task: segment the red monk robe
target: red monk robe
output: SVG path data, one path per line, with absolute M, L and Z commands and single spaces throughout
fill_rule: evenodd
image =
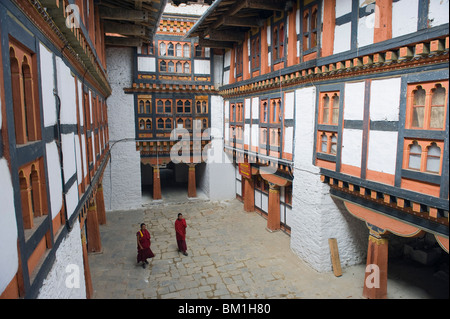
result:
M 137 241 L 138 245 L 137 250 L 138 248 L 137 262 L 143 262 L 143 266 L 145 269 L 145 264 L 148 263 L 146 258 L 151 258 L 155 256 L 150 248 L 151 243 L 150 238 L 151 238 L 150 233 L 146 230 L 146 226 L 145 225 L 141 225 L 141 230 L 137 232 Z
M 187 249 L 186 240 L 185 242 L 186 235 L 186 231 L 187 225 L 185 219 L 181 218 L 183 217 L 181 213 L 179 213 L 178 216 L 177 220 L 175 222 L 175 226 L 176 236 L 178 248 L 183 254 L 187 256 L 188 255 L 186 251 Z

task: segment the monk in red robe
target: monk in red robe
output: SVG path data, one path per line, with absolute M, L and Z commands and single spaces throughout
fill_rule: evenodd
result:
M 186 236 L 186 231 L 187 225 L 185 219 L 183 219 L 183 215 L 179 212 L 177 220 L 175 222 L 176 239 L 177 239 L 178 250 L 184 254 L 186 256 L 188 255 L 186 251 L 187 249 L 186 240 L 185 242 Z
M 147 231 L 146 226 L 143 222 L 141 225 L 141 230 L 137 232 L 137 250 L 138 248 L 137 263 L 143 262 L 142 263 L 142 267 L 145 268 L 145 265 L 148 264 L 147 258 L 151 258 L 155 256 L 150 248 L 151 243 L 150 239 L 151 237 L 149 232 Z

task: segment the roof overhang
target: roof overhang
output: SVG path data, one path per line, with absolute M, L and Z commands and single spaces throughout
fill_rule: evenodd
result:
M 104 25 L 105 41 L 105 45 L 122 46 L 131 46 L 136 47 L 151 42 L 158 26 L 163 12 L 168 0 L 98 0 L 99 12 Z
M 287 0 L 243 0 L 239 1 L 229 0 L 215 0 L 211 6 L 190 30 L 186 35 L 186 38 L 194 37 L 198 37 L 200 46 L 215 48 L 226 48 L 233 47 L 234 44 L 243 42 L 245 37 L 245 33 L 254 28 L 258 28 L 264 25 L 265 20 L 276 12 L 283 12 L 292 10 L 295 1 Z

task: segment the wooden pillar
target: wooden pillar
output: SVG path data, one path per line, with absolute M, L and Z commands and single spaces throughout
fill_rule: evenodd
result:
M 188 177 L 188 197 L 193 198 L 197 197 L 196 190 L 196 184 L 195 169 L 195 165 L 197 164 L 188 164 L 189 168 Z
M 161 184 L 160 177 L 159 166 L 155 166 L 154 168 L 153 166 L 153 198 L 154 200 L 158 200 L 162 199 L 161 190 Z
M 280 197 L 279 186 L 275 184 L 269 182 L 269 191 L 268 206 L 268 210 L 267 229 L 270 231 L 275 231 L 280 229 Z
M 253 178 L 249 178 L 243 177 L 242 178 L 244 182 L 244 211 L 248 212 L 252 212 L 255 211 L 255 207 L 254 182 Z
M 93 294 L 93 288 L 88 258 L 88 252 L 86 242 L 86 236 L 83 228 L 82 226 L 81 233 L 82 249 L 83 259 L 84 273 L 86 289 L 86 297 L 87 299 L 91 299 Z
M 388 257 L 388 240 L 377 233 L 371 232 L 369 236 L 367 260 L 366 264 L 364 288 L 363 289 L 363 297 L 370 299 L 383 299 L 387 298 L 387 279 Z
M 87 233 L 87 238 L 88 242 L 87 244 L 88 248 L 88 252 L 100 252 L 102 248 L 101 245 L 100 232 L 97 213 L 97 207 L 94 199 L 89 205 L 88 211 L 86 219 Z
M 392 0 L 376 0 L 375 16 L 374 37 L 374 43 L 384 41 L 392 38 Z
M 105 205 L 104 200 L 103 187 L 102 183 L 99 183 L 96 194 L 97 211 L 98 221 L 100 225 L 102 225 L 106 224 L 106 218 Z
M 323 34 L 322 47 L 322 51 L 321 56 L 328 56 L 333 54 L 334 47 L 335 29 L 335 20 L 336 15 L 335 11 L 336 5 L 336 0 L 328 0 L 324 1 L 323 16 L 324 16 L 323 23 Z

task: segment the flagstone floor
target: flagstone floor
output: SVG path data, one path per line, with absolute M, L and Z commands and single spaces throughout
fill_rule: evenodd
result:
M 290 236 L 281 231 L 270 233 L 265 228 L 266 220 L 256 213 L 245 213 L 241 202 L 234 200 L 215 202 L 204 200 L 187 200 L 180 201 L 149 203 L 140 210 L 107 212 L 107 224 L 100 226 L 103 253 L 88 255 L 94 291 L 94 298 L 157 298 L 194 299 L 217 298 L 307 298 L 311 299 L 342 298 L 362 298 L 365 264 L 344 268 L 342 277 L 335 277 L 332 272 L 326 273 L 318 273 L 295 255 L 290 248 Z M 443 295 L 436 296 L 434 291 L 405 279 L 400 275 L 405 265 L 390 266 L 388 285 L 388 298 L 448 298 L 448 285 Z M 136 233 L 141 222 L 145 222 L 152 237 L 151 248 L 156 255 L 145 269 L 136 264 Z M 178 253 L 174 230 L 174 222 L 179 211 L 183 214 L 188 224 L 187 235 L 188 257 Z

